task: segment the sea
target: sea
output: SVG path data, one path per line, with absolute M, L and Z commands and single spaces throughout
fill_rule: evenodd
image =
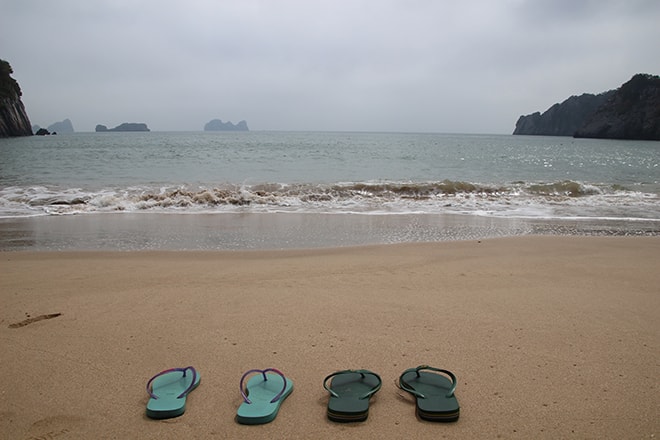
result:
M 117 250 L 170 249 L 257 249 L 340 246 L 426 241 L 459 240 L 531 234 L 590 235 L 660 235 L 660 142 L 584 139 L 561 137 L 469 134 L 251 131 L 247 132 L 140 132 L 80 133 L 0 139 L 0 250 L 28 250 L 106 249 Z

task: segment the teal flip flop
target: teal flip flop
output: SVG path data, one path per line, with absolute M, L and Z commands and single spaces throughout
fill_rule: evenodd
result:
M 343 423 L 364 421 L 368 418 L 369 402 L 370 398 L 381 388 L 382 382 L 380 376 L 375 373 L 368 370 L 342 370 L 331 374 L 324 379 L 323 386 L 330 394 L 327 410 L 327 416 L 330 420 Z M 332 379 L 329 385 L 328 384 L 329 379 Z
M 162 419 L 176 417 L 181 415 L 185 412 L 186 396 L 200 384 L 200 374 L 191 366 L 183 368 L 175 368 L 163 371 L 157 374 L 148 381 L 147 386 L 147 391 L 150 396 L 146 409 L 146 415 L 151 418 L 156 419 Z
M 277 415 L 282 402 L 290 395 L 293 390 L 293 383 L 290 379 L 286 378 L 282 372 L 274 368 L 269 368 L 264 370 L 256 369 L 247 371 L 242 377 L 240 381 L 240 389 L 244 402 L 242 402 L 237 411 L 236 419 L 238 423 L 251 425 L 268 423 L 275 419 Z M 255 373 L 261 373 L 250 378 L 244 386 L 245 377 Z
M 460 411 L 457 399 L 454 394 L 456 387 L 456 376 L 450 371 L 431 367 L 426 365 L 404 370 L 399 379 L 399 387 L 403 390 L 412 394 L 416 399 L 416 413 L 421 419 L 436 422 L 453 422 L 458 420 Z M 442 373 L 448 376 L 449 378 L 437 373 Z M 434 371 L 432 373 L 422 370 Z

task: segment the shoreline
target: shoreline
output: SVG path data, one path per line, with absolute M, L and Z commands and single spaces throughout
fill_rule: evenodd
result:
M 0 252 L 0 339 L 0 366 L 9 379 L 0 383 L 0 429 L 9 438 L 25 439 L 59 435 L 64 439 L 105 438 L 360 438 L 371 439 L 445 436 L 455 438 L 651 438 L 660 434 L 658 418 L 657 367 L 660 362 L 660 303 L 657 258 L 660 253 L 660 237 L 526 236 L 494 239 L 291 250 L 97 252 Z M 415 419 L 413 401 L 393 384 L 403 370 L 423 363 L 453 371 L 459 380 L 456 395 L 461 406 L 460 420 L 452 424 L 434 424 Z M 381 374 L 383 386 L 371 403 L 368 421 L 349 425 L 330 423 L 325 416 L 327 393 L 321 388 L 324 375 L 344 368 L 368 368 Z M 246 369 L 278 367 L 296 384 L 273 423 L 259 426 L 239 426 L 233 419 L 241 400 L 237 383 Z M 189 397 L 185 414 L 179 418 L 156 422 L 145 417 L 146 381 L 159 370 L 194 365 L 202 375 L 201 385 Z
M 507 218 L 454 214 L 374 214 L 260 213 L 105 213 L 74 215 L 0 219 L 0 251 L 49 251 L 102 250 L 108 251 L 163 250 L 179 251 L 184 250 L 302 249 L 343 247 L 388 244 L 478 240 L 503 237 L 539 235 L 568 236 L 660 236 L 660 222 L 590 219 L 539 219 Z

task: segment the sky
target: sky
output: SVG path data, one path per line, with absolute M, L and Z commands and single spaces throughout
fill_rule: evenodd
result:
M 636 73 L 660 74 L 660 0 L 184 0 L 0 0 L 0 59 L 8 60 L 23 91 L 22 100 L 32 123 L 44 127 L 69 117 L 76 131 L 93 131 L 97 123 L 113 127 L 124 122 L 145 122 L 152 131 L 199 131 L 211 119 L 236 122 L 246 120 L 251 130 L 425 132 L 511 134 L 520 115 L 543 111 L 573 95 L 601 92 L 619 87 Z

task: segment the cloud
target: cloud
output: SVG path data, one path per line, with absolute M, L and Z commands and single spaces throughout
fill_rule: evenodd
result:
M 286 0 L 155 2 L 61 0 L 57 2 L 39 2 L 35 0 L 6 0 L 0 20 L 0 57 L 9 60 L 24 91 L 24 101 L 33 122 L 45 125 L 69 116 L 78 131 L 91 131 L 96 123 L 111 125 L 127 121 L 146 122 L 154 130 L 200 130 L 209 119 L 247 120 L 252 129 L 305 130 L 372 130 L 510 133 L 519 114 L 541 110 L 576 93 L 602 91 L 619 86 L 637 72 L 659 73 L 660 59 L 651 55 L 660 40 L 660 3 L 653 1 L 485 0 L 461 2 L 421 0 L 357 0 L 353 2 Z

